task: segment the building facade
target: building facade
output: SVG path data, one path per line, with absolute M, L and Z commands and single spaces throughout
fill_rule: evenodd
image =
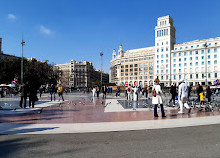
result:
M 220 61 L 220 38 L 218 37 L 210 39 L 198 40 L 182 43 L 176 44 L 176 39 L 175 34 L 176 30 L 173 24 L 173 19 L 169 16 L 165 16 L 157 18 L 157 25 L 155 28 L 155 46 L 153 47 L 144 48 L 132 50 L 129 50 L 125 52 L 120 48 L 117 56 L 115 50 L 113 51 L 110 70 L 111 72 L 111 81 L 118 85 L 126 83 L 132 83 L 136 82 L 139 85 L 144 85 L 145 81 L 140 78 L 147 79 L 147 83 L 153 82 L 154 78 L 159 78 L 161 82 L 164 86 L 169 86 L 173 82 L 178 82 L 184 78 L 187 82 L 187 83 L 191 85 L 195 85 L 199 83 L 203 85 L 212 85 L 216 79 L 220 77 L 220 64 L 217 62 Z M 146 62 L 152 63 L 153 67 L 152 71 L 144 71 L 148 69 L 144 69 L 142 74 L 142 69 L 137 69 L 140 71 L 131 70 L 138 73 L 132 73 L 128 70 L 122 68 L 126 66 L 137 64 L 135 61 L 139 60 L 140 57 L 144 59 L 146 58 Z M 148 77 L 145 78 L 145 75 L 151 77 L 149 82 Z M 134 75 L 132 76 L 125 77 L 130 74 Z M 149 74 L 153 71 L 153 75 Z
M 151 84 L 153 83 L 154 75 L 154 47 L 144 48 L 139 49 L 129 50 L 125 52 L 123 50 L 122 45 L 121 45 L 118 51 L 118 55 L 116 55 L 116 51 L 114 49 L 113 52 L 110 70 L 111 72 L 111 77 L 110 82 L 115 83 L 117 84 L 115 85 L 132 85 L 142 86 L 146 85 Z
M 86 61 L 78 62 L 74 60 L 71 60 L 70 63 L 60 64 L 54 66 L 54 69 L 58 70 L 60 80 L 59 82 L 65 86 L 67 87 L 74 88 L 87 88 L 92 87 L 92 83 L 95 82 L 100 82 L 101 80 L 101 71 L 94 69 L 94 68 L 91 62 Z M 102 74 L 103 83 L 108 83 L 109 81 L 109 74 L 108 74 L 104 72 Z

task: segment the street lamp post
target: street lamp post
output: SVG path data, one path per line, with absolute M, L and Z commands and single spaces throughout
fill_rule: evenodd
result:
M 104 54 L 103 53 L 103 52 L 100 53 L 101 59 L 101 87 L 102 85 L 102 75 L 103 63 L 103 58 L 102 58 Z
M 21 65 L 21 84 L 23 84 L 24 75 L 23 74 L 23 69 L 24 65 L 23 60 L 23 46 L 25 45 L 25 41 L 24 43 L 23 38 L 21 43 L 22 45 L 22 52 Z
M 207 87 L 207 77 L 208 79 L 207 70 L 207 47 L 208 47 L 207 43 L 204 44 L 205 50 L 204 49 L 205 53 L 205 84 Z

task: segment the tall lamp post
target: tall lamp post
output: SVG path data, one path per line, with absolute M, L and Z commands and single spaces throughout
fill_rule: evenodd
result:
M 207 77 L 208 79 L 207 70 L 207 50 L 206 50 L 208 46 L 206 42 L 203 46 L 205 47 L 205 51 L 204 49 L 205 53 L 205 84 L 207 87 Z
M 102 85 L 102 75 L 103 63 L 103 58 L 102 58 L 104 54 L 103 53 L 103 52 L 100 53 L 101 59 L 101 87 Z
M 23 46 L 25 45 L 25 41 L 24 43 L 23 38 L 21 43 L 22 45 L 22 52 L 21 65 L 21 84 L 23 84 L 23 77 L 24 79 L 23 70 L 24 65 L 23 60 Z

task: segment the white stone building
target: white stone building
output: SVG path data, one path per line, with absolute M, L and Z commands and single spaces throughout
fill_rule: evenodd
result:
M 131 50 L 124 52 L 121 45 L 117 55 L 114 49 L 111 62 L 111 77 L 110 82 L 114 82 L 118 85 L 137 81 L 138 85 L 144 85 L 145 81 L 149 82 L 154 80 L 157 76 L 165 86 L 169 86 L 173 82 L 178 82 L 184 78 L 188 84 L 195 85 L 199 83 L 203 85 L 207 84 L 212 85 L 216 79 L 220 77 L 220 53 L 220 38 L 218 37 L 210 39 L 198 40 L 182 43 L 176 44 L 176 40 L 175 35 L 176 30 L 173 24 L 173 19 L 169 16 L 165 16 L 157 19 L 157 25 L 155 28 L 155 46 L 151 47 Z M 153 62 L 154 68 L 149 71 L 146 69 L 138 69 L 137 73 L 132 73 L 130 67 L 128 66 L 128 70 L 124 69 L 123 66 L 138 64 L 135 62 L 139 61 L 139 58 L 142 58 L 144 62 Z M 150 74 L 153 70 L 154 75 Z M 132 71 L 136 71 L 134 69 Z

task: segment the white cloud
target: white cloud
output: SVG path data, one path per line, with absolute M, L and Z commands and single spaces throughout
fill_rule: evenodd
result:
M 17 17 L 13 14 L 8 14 L 8 19 L 11 20 L 15 20 L 16 18 Z
M 40 32 L 46 35 L 51 35 L 52 33 L 52 31 L 51 30 L 47 28 L 42 25 L 40 27 Z

